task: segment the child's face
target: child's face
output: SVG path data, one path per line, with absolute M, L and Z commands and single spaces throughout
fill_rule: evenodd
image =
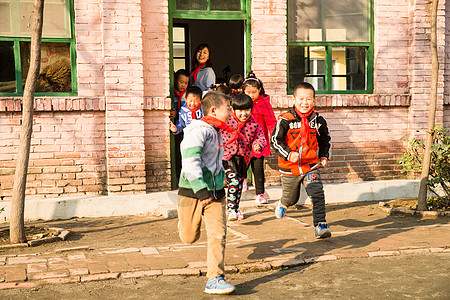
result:
M 227 121 L 230 115 L 230 107 L 227 100 L 224 97 L 221 106 L 217 107 L 213 106 L 210 111 L 211 111 L 212 116 L 213 116 L 222 121 L 225 122 Z
M 178 92 L 182 92 L 187 89 L 189 82 L 189 77 L 188 77 L 184 75 L 179 75 L 179 76 L 175 84 L 175 88 Z
M 251 113 L 252 109 L 237 109 L 233 111 L 240 122 L 244 122 L 248 120 L 251 115 Z
M 190 110 L 194 109 L 199 106 L 201 102 L 201 98 L 196 95 L 192 94 L 188 94 L 185 101 L 187 106 Z
M 196 57 L 199 64 L 202 64 L 206 62 L 209 58 L 209 51 L 207 47 L 204 48 L 200 50 L 196 53 Z
M 244 92 L 246 94 L 251 97 L 253 101 L 256 101 L 258 99 L 260 92 L 261 89 L 256 87 L 250 86 L 246 86 Z
M 313 109 L 315 101 L 314 92 L 313 90 L 300 88 L 295 91 L 294 96 L 294 104 L 297 110 L 301 112 L 302 113 L 307 113 L 312 109 Z

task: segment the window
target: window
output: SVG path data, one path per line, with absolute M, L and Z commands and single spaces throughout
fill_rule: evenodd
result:
M 179 10 L 187 10 L 185 11 L 194 10 L 220 11 L 242 11 L 241 0 L 229 0 L 225 1 L 221 0 L 176 0 L 176 9 Z
M 189 61 L 190 61 L 189 56 L 188 33 L 188 24 L 174 24 L 173 29 L 173 53 L 174 71 L 181 69 L 190 70 Z
M 288 88 L 291 92 L 297 83 L 303 81 L 311 83 L 319 93 L 367 93 L 372 92 L 372 63 L 373 59 L 372 14 L 372 0 L 344 0 L 340 1 L 324 0 L 288 0 Z
M 76 92 L 75 55 L 75 42 L 73 36 L 73 2 L 69 0 L 46 0 L 44 6 L 44 20 L 42 38 L 40 71 L 36 86 L 36 94 L 54 95 L 72 94 Z M 0 72 L 0 95 L 7 96 L 22 96 L 30 61 L 31 31 L 32 13 L 34 0 L 0 0 L 0 61 L 1 65 Z

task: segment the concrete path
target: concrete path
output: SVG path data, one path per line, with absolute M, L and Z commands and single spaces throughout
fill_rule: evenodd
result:
M 370 257 L 446 252 L 450 252 L 450 222 L 448 217 L 432 220 L 419 220 L 415 217 L 388 216 L 376 208 L 376 204 L 350 207 L 343 205 L 329 206 L 327 216 L 333 234 L 331 238 L 320 240 L 315 239 L 310 208 L 288 209 L 285 219 L 276 219 L 273 210 L 275 202 L 263 207 L 256 207 L 253 201 L 247 200 L 241 206 L 245 213 L 245 219 L 241 221 L 228 222 L 226 258 L 226 272 L 246 272 L 261 271 L 331 260 L 360 257 Z M 32 287 L 42 284 L 55 284 L 109 279 L 169 275 L 204 275 L 206 271 L 206 250 L 205 231 L 199 242 L 189 245 L 178 243 L 168 243 L 164 239 L 164 232 L 160 232 L 159 238 L 152 247 L 104 248 L 93 248 L 88 245 L 66 248 L 64 242 L 60 242 L 58 249 L 41 253 L 37 247 L 34 253 L 18 254 L 12 249 L 0 255 L 0 289 Z M 176 220 L 173 221 L 169 234 L 176 234 Z

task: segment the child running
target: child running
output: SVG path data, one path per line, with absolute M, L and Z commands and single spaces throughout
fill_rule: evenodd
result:
M 275 214 L 278 219 L 284 217 L 287 207 L 296 204 L 300 195 L 300 184 L 303 184 L 309 197 L 311 198 L 313 206 L 313 223 L 315 227 L 315 238 L 325 238 L 330 237 L 331 233 L 326 222 L 325 199 L 322 182 L 320 176 L 319 167 L 326 167 L 330 153 L 330 137 L 326 121 L 314 111 L 315 91 L 312 85 L 302 81 L 294 88 L 294 107 L 289 111 L 280 115 L 270 142 L 278 154 L 278 160 L 279 170 L 281 174 L 282 196 L 275 210 Z
M 244 81 L 243 88 L 244 93 L 251 97 L 253 101 L 253 106 L 252 115 L 258 124 L 262 127 L 266 140 L 269 141 L 269 133 L 271 133 L 275 127 L 276 121 L 275 115 L 272 107 L 270 103 L 270 96 L 265 94 L 262 82 L 257 78 L 253 72 L 250 72 L 249 76 Z M 265 190 L 264 186 L 265 182 L 264 169 L 264 157 L 271 155 L 271 151 L 269 146 L 266 146 L 260 153 L 254 152 L 252 154 L 251 166 L 255 181 L 255 187 L 256 197 L 255 202 L 258 204 L 269 204 L 265 196 Z
M 238 132 L 242 134 L 241 138 L 228 132 L 223 132 L 223 136 L 225 147 L 225 151 L 223 159 L 223 164 L 225 169 L 226 179 L 228 186 L 227 198 L 228 214 L 228 220 L 241 220 L 245 217 L 239 207 L 243 186 L 243 182 L 247 175 L 247 170 L 250 163 L 252 152 L 258 153 L 263 149 L 267 147 L 267 143 L 262 128 L 251 115 L 253 106 L 253 102 L 251 98 L 243 93 L 232 97 L 232 111 L 231 116 L 228 120 L 227 124 Z
M 205 222 L 207 238 L 207 276 L 208 280 L 204 292 L 211 294 L 227 294 L 233 292 L 235 287 L 225 281 L 224 258 L 225 252 L 226 234 L 225 192 L 223 187 L 225 174 L 221 163 L 224 151 L 222 146 L 222 135 L 220 130 L 236 132 L 225 123 L 230 115 L 228 101 L 225 95 L 219 92 L 213 91 L 206 94 L 202 102 L 202 108 L 206 116 L 199 120 L 195 120 L 185 129 L 185 138 L 181 144 L 182 156 L 182 170 L 179 185 L 178 198 L 179 236 L 184 243 L 193 243 L 199 239 L 202 220 Z
M 204 116 L 201 107 L 201 102 L 202 92 L 200 88 L 196 87 L 189 87 L 186 92 L 186 103 L 181 107 L 178 120 L 176 124 L 169 122 L 169 129 L 176 135 L 181 133 L 185 127 L 191 123 L 195 119 L 200 119 Z

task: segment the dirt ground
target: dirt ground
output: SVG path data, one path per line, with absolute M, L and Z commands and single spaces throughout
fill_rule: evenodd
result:
M 96 282 L 41 286 L 29 289 L 0 290 L 0 299 L 407 299 L 450 299 L 450 253 L 434 254 L 340 260 L 313 264 L 286 270 L 228 275 L 227 280 L 236 286 L 236 291 L 233 295 L 225 296 L 211 296 L 203 293 L 206 277 L 162 276 L 158 277 L 135 279 L 124 279 Z
M 56 249 L 83 246 L 88 246 L 93 250 L 133 247 L 137 248 L 163 246 L 180 243 L 177 231 L 177 219 L 165 219 L 161 217 L 147 216 L 124 216 L 120 217 L 92 218 L 77 218 L 66 220 L 43 222 L 34 222 L 26 224 L 47 227 L 59 227 L 70 230 L 71 234 L 67 240 L 35 247 L 0 250 L 0 254 L 18 254 L 52 252 Z M 450 218 L 428 219 L 421 219 L 415 216 L 388 216 L 378 208 L 378 202 L 359 202 L 357 203 L 347 203 L 327 204 L 327 219 L 333 231 L 341 231 L 359 227 L 363 224 L 365 229 L 388 227 L 402 227 L 448 223 Z M 294 208 L 288 209 L 288 215 L 308 224 L 312 224 L 312 216 L 310 206 Z M 249 216 L 241 224 L 247 227 L 252 227 L 253 220 L 252 214 L 270 210 L 267 208 L 247 208 L 243 211 Z M 199 241 L 205 241 L 204 233 Z M 2 227 L 8 227 L 5 223 Z

